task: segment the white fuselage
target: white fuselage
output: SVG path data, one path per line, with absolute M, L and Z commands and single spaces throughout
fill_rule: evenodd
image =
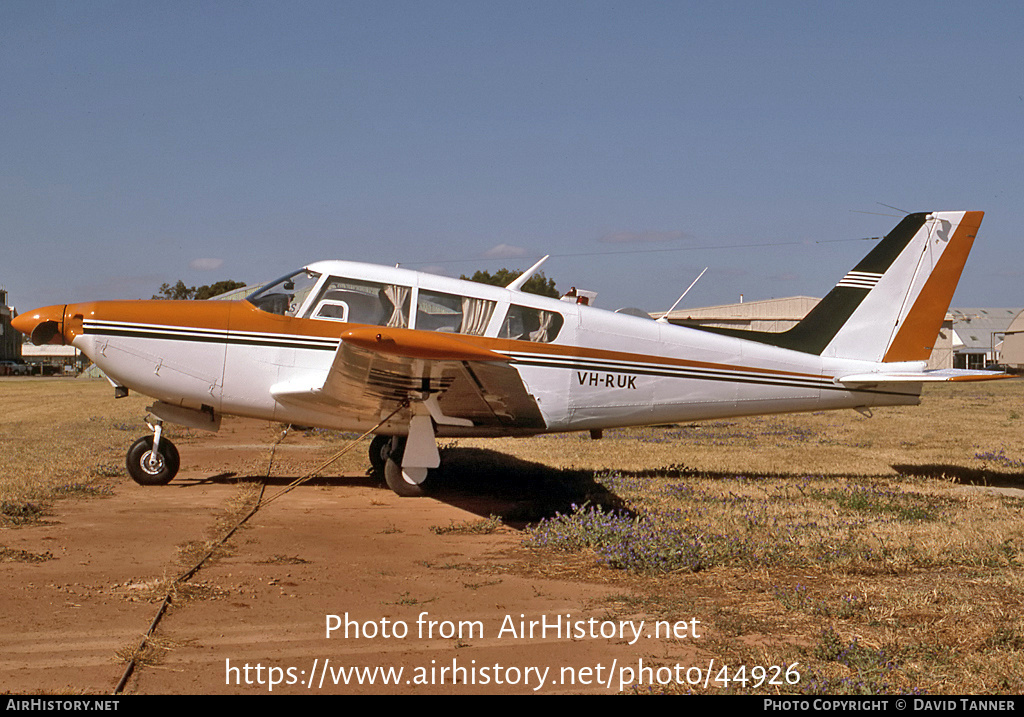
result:
M 922 368 L 922 364 L 887 364 L 825 357 L 534 295 L 410 271 L 348 262 L 324 262 L 314 266 L 321 278 L 292 316 L 274 315 L 245 302 L 148 302 L 150 313 L 136 307 L 141 302 L 101 302 L 78 305 L 84 326 L 72 341 L 117 384 L 170 404 L 196 409 L 206 407 L 218 413 L 347 430 L 363 430 L 377 423 L 380 414 L 334 410 L 328 405 L 299 405 L 276 399 L 274 387 L 323 384 L 331 370 L 343 331 L 353 323 L 309 317 L 316 308 L 308 305 L 329 277 L 338 274 L 398 284 L 410 290 L 407 300 L 414 308 L 424 292 L 432 291 L 493 302 L 493 311 L 475 335 L 460 338 L 505 356 L 543 416 L 543 426 L 497 431 L 494 427 L 438 426 L 437 435 L 484 435 L 570 431 L 775 413 L 918 403 L 921 384 L 852 389 L 835 381 L 839 376 Z M 507 315 L 512 304 L 559 315 L 562 322 L 555 339 L 541 342 L 507 337 Z M 418 330 L 415 310 L 409 312 L 406 328 Z M 384 429 L 401 433 L 404 427 L 397 423 Z M 134 305 L 128 314 L 119 308 Z

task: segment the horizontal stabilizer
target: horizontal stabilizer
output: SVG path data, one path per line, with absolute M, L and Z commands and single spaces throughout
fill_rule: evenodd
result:
M 871 373 L 846 376 L 836 379 L 837 383 L 847 386 L 861 386 L 894 383 L 914 383 L 964 381 L 982 381 L 1014 378 L 1009 374 L 993 371 L 946 369 L 919 372 L 887 373 Z

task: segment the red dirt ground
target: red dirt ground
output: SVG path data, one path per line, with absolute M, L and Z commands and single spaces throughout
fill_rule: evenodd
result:
M 401 499 L 357 472 L 302 486 L 258 512 L 229 542 L 227 552 L 202 569 L 190 582 L 191 597 L 174 605 L 156 630 L 152 653 L 157 659 L 138 668 L 124 689 L 127 694 L 247 694 L 272 693 L 533 693 L 541 677 L 532 668 L 550 668 L 538 693 L 617 692 L 624 668 L 702 661 L 693 639 L 656 639 L 648 621 L 639 640 L 548 635 L 523 638 L 499 633 L 508 615 L 518 628 L 520 620 L 603 619 L 607 609 L 600 606 L 616 589 L 567 579 L 535 577 L 515 566 L 522 561 L 521 534 L 507 526 L 492 534 L 436 533 L 430 529 L 488 516 L 486 500 L 467 509 L 435 498 Z M 164 595 L 153 588 L 184 570 L 179 548 L 223 533 L 219 519 L 242 490 L 233 480 L 215 475 L 211 467 L 259 461 L 267 454 L 267 424 L 241 421 L 213 437 L 181 445 L 183 468 L 173 484 L 145 489 L 124 478 L 108 498 L 59 501 L 44 522 L 4 532 L 7 548 L 54 556 L 42 562 L 0 562 L 0 692 L 111 694 L 125 669 L 122 656 L 137 647 Z M 327 615 L 347 615 L 368 628 L 408 626 L 407 637 L 343 637 L 343 628 L 326 637 Z M 349 684 L 333 684 L 339 667 L 403 668 L 398 684 Z M 438 636 L 436 631 L 454 629 L 460 621 L 480 621 L 473 634 Z M 432 637 L 419 635 L 418 618 L 439 622 Z M 569 683 L 561 668 L 571 668 L 577 683 Z M 272 495 L 287 481 L 278 479 L 267 491 Z M 645 616 L 615 617 L 639 621 Z

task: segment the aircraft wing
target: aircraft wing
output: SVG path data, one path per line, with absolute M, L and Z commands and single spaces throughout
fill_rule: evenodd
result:
M 919 372 L 885 373 L 870 373 L 845 376 L 836 379 L 836 382 L 848 386 L 859 386 L 896 383 L 955 382 L 997 380 L 1001 379 L 1012 378 L 1010 374 L 994 371 L 951 369 L 941 369 Z
M 481 348 L 450 334 L 378 327 L 357 327 L 344 332 L 326 378 L 319 377 L 303 383 L 289 382 L 275 386 L 270 390 L 278 401 L 301 404 L 310 409 L 329 412 L 344 411 L 364 416 L 375 421 L 409 397 L 424 402 L 438 426 L 539 430 L 546 426 L 535 400 L 528 392 L 519 374 L 505 355 Z

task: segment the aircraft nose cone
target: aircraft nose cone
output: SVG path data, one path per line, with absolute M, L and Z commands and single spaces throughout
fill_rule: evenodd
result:
M 55 305 L 34 310 L 21 314 L 11 321 L 13 328 L 30 337 L 33 344 L 37 345 L 50 344 L 64 344 L 63 324 L 65 305 Z

